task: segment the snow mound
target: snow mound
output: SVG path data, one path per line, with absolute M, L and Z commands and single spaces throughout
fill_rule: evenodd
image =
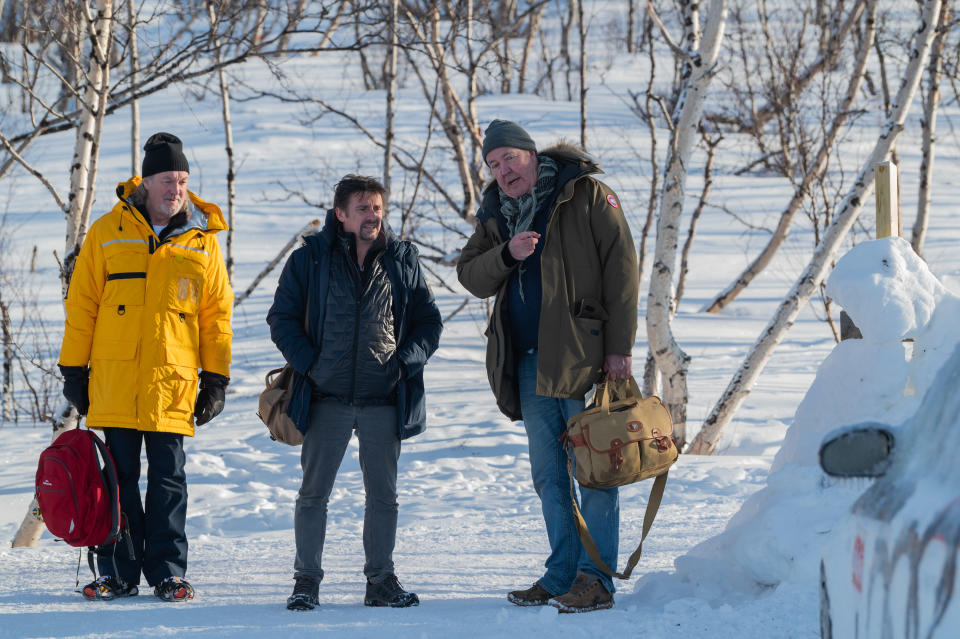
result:
M 869 480 L 832 480 L 819 469 L 817 453 L 824 436 L 839 427 L 865 421 L 877 421 L 897 427 L 913 416 L 941 367 L 959 343 L 956 319 L 960 313 L 960 298 L 950 293 L 902 238 L 886 238 L 857 245 L 838 262 L 827 284 L 827 294 L 847 312 L 864 337 L 839 343 L 821 365 L 786 434 L 784 442 L 774 461 L 765 487 L 746 500 L 722 533 L 702 543 L 675 561 L 675 574 L 656 573 L 639 580 L 635 592 L 645 600 L 666 601 L 677 596 L 702 598 L 716 605 L 749 598 L 785 583 L 810 584 L 817 579 L 821 550 L 829 535 L 857 497 L 869 486 Z

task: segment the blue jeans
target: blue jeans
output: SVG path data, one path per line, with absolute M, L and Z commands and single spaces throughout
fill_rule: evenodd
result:
M 611 578 L 599 570 L 583 548 L 578 536 L 574 521 L 567 464 L 568 455 L 559 439 L 570 417 L 584 409 L 584 401 L 536 396 L 537 358 L 536 353 L 522 355 L 519 360 L 518 374 L 521 408 L 529 445 L 529 456 L 534 487 L 540 499 L 551 552 L 545 563 L 546 573 L 538 581 L 545 589 L 556 595 L 566 593 L 579 571 L 597 576 L 611 594 L 615 590 Z M 580 487 L 580 509 L 604 562 L 615 570 L 619 541 L 619 501 L 617 488 L 597 490 Z

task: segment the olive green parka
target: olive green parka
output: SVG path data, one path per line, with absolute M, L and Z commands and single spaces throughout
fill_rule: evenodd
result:
M 559 163 L 556 194 L 546 231 L 541 259 L 542 300 L 538 340 L 537 394 L 548 397 L 581 399 L 600 376 L 606 354 L 631 355 L 635 339 L 638 316 L 638 271 L 635 247 L 618 196 L 608 187 L 593 176 L 603 171 L 587 155 L 576 147 L 561 144 L 541 152 Z M 496 297 L 487 332 L 486 362 L 488 378 L 501 411 L 513 420 L 522 419 L 517 378 L 517 355 L 513 349 L 505 300 L 510 274 L 517 265 L 508 266 L 501 255 L 509 238 L 499 207 L 498 188 L 495 181 L 487 185 L 478 214 L 476 230 L 462 250 L 457 267 L 459 281 L 472 294 L 481 298 Z

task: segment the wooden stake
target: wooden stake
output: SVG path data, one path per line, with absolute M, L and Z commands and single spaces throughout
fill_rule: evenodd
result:
M 876 213 L 876 235 L 877 239 L 888 237 L 900 237 L 902 233 L 902 227 L 900 211 L 900 200 L 898 171 L 896 165 L 889 161 L 877 163 L 874 169 L 875 179 Z

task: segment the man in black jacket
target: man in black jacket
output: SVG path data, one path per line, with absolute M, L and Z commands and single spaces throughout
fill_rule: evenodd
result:
M 291 255 L 280 278 L 275 299 L 267 317 L 273 340 L 296 371 L 289 413 L 304 435 L 301 456 L 303 477 L 295 512 L 295 588 L 286 605 L 289 610 L 309 610 L 317 606 L 328 502 L 339 466 L 354 430 L 357 434 L 366 495 L 363 537 L 367 583 L 364 605 L 402 607 L 419 605 L 418 595 L 404 590 L 397 579 L 392 558 L 397 529 L 397 469 L 401 439 L 420 433 L 425 427 L 423 366 L 437 347 L 442 326 L 440 314 L 421 272 L 416 249 L 411 243 L 396 239 L 383 221 L 384 187 L 374 178 L 346 175 L 336 186 L 333 210 L 329 211 L 324 229 Z

